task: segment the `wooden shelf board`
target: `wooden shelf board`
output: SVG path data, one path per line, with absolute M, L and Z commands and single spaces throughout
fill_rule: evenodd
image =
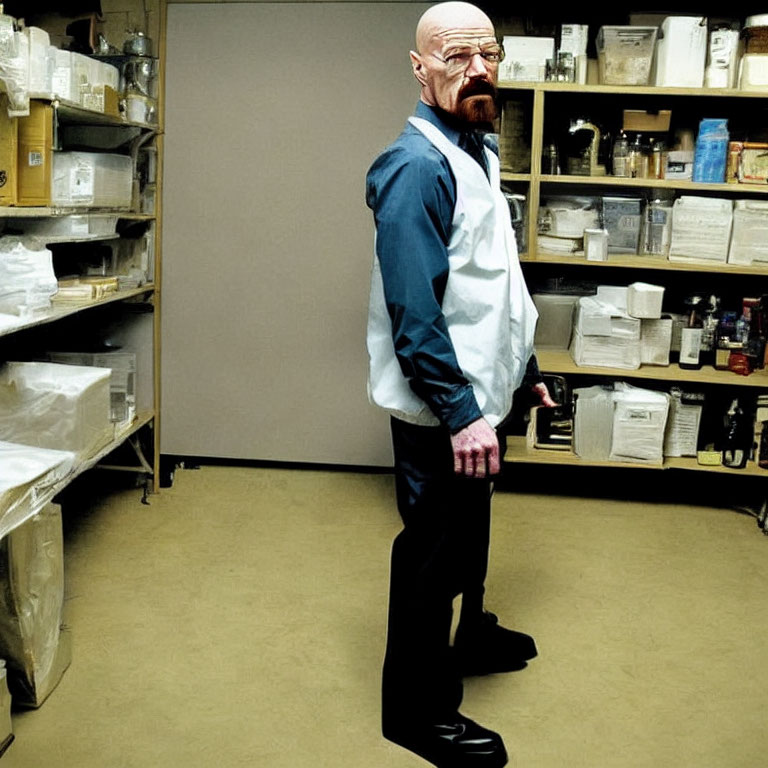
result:
M 595 461 L 585 460 L 568 451 L 554 451 L 534 449 L 529 448 L 525 436 L 507 436 L 504 459 L 504 463 L 526 463 L 568 466 L 582 466 L 662 470 L 671 469 L 716 472 L 738 476 L 756 476 L 768 478 L 768 471 L 761 469 L 753 462 L 749 462 L 744 469 L 734 469 L 719 465 L 711 466 L 698 464 L 695 458 L 683 457 L 667 457 L 662 465 L 635 462 Z
M 686 180 L 664 179 L 634 178 L 617 177 L 608 175 L 600 176 L 582 176 L 561 174 L 559 175 L 543 175 L 539 177 L 542 184 L 584 185 L 595 186 L 613 186 L 625 188 L 656 188 L 687 191 L 708 191 L 726 194 L 741 194 L 746 193 L 768 195 L 768 184 L 753 184 L 703 183 Z
M 673 87 L 618 85 L 578 84 L 574 83 L 498 81 L 498 89 L 505 91 L 512 91 L 519 90 L 557 93 L 594 94 L 613 94 L 625 96 L 632 95 L 657 95 L 677 96 L 764 99 L 768 96 L 768 91 L 746 91 L 734 89 L 691 88 Z
M 531 182 L 531 173 L 518 173 L 507 171 L 502 169 L 500 173 L 500 177 L 502 181 L 517 182 Z
M 77 477 L 86 471 L 93 468 L 105 457 L 125 442 L 129 437 L 148 424 L 156 417 L 153 411 L 146 411 L 138 414 L 131 424 L 120 430 L 112 441 L 84 461 L 77 465 L 69 475 L 54 486 L 54 495 L 59 493 Z
M 568 350 L 539 348 L 536 352 L 538 363 L 541 370 L 548 373 L 590 375 L 611 378 L 649 379 L 676 382 L 762 388 L 768 389 L 768 373 L 764 371 L 757 371 L 748 376 L 742 376 L 729 371 L 720 371 L 706 365 L 701 370 L 685 370 L 676 365 L 664 366 L 643 366 L 635 370 L 630 370 L 593 366 L 577 366 Z
M 53 94 L 32 93 L 29 97 L 37 101 L 44 101 L 54 106 L 60 116 L 66 121 L 80 124 L 97 125 L 103 125 L 113 127 L 130 127 L 137 128 L 151 132 L 157 129 L 158 125 L 126 120 L 121 114 L 117 116 L 85 108 L 81 104 L 61 99 Z
M 13 327 L 0 327 L 0 337 L 10 335 L 20 331 L 57 321 L 61 319 L 95 307 L 101 306 L 139 296 L 153 293 L 155 289 L 154 284 L 147 284 L 139 288 L 116 292 L 103 299 L 89 302 L 63 304 L 58 306 L 54 305 L 51 309 L 32 318 L 26 319 Z
M 537 251 L 527 253 L 519 257 L 522 262 L 531 263 L 574 265 L 582 267 L 614 267 L 634 269 L 676 271 L 711 272 L 718 274 L 735 274 L 768 276 L 768 263 L 761 266 L 730 264 L 721 262 L 707 261 L 670 261 L 655 255 L 609 254 L 607 261 L 587 261 L 583 254 L 559 254 Z
M 0 206 L 0 218 L 30 218 L 61 217 L 73 215 L 105 216 L 109 215 L 116 216 L 120 219 L 143 220 L 153 220 L 156 215 L 134 212 L 129 210 L 79 207 L 24 207 Z

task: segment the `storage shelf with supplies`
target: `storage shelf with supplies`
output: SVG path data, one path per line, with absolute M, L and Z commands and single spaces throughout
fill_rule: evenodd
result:
M 582 247 L 539 239 L 540 212 L 551 198 L 604 198 L 627 197 L 647 199 L 687 196 L 768 202 L 768 183 L 726 183 L 699 183 L 683 176 L 655 178 L 614 176 L 603 161 L 580 172 L 578 163 L 564 163 L 563 144 L 559 144 L 559 172 L 550 172 L 548 150 L 579 118 L 596 125 L 621 126 L 624 114 L 670 112 L 673 128 L 687 128 L 702 117 L 723 116 L 740 128 L 764 125 L 763 115 L 768 113 L 768 92 L 727 89 L 599 85 L 556 82 L 499 82 L 501 179 L 507 190 L 525 199 L 523 242 L 519 244 L 520 258 L 531 292 L 589 295 L 588 285 L 624 286 L 642 281 L 664 286 L 671 303 L 688 287 L 725 296 L 758 297 L 768 293 L 768 262 L 729 263 L 724 259 L 689 258 L 670 260 L 667 255 L 609 251 L 606 260 L 588 260 Z M 540 371 L 563 378 L 571 385 L 630 382 L 633 386 L 669 392 L 673 387 L 714 394 L 714 398 L 742 398 L 742 403 L 754 403 L 758 395 L 768 393 L 768 367 L 744 375 L 706 365 L 695 371 L 676 365 L 642 365 L 636 369 L 577 365 L 568 348 L 537 348 Z M 768 478 L 768 471 L 757 466 L 757 451 L 742 469 L 719 465 L 701 464 L 693 457 L 664 457 L 663 463 L 584 460 L 569 450 L 534 447 L 532 439 L 512 434 L 506 436 L 505 463 L 664 469 L 711 472 L 736 477 Z M 592 145 L 594 165 L 597 140 Z

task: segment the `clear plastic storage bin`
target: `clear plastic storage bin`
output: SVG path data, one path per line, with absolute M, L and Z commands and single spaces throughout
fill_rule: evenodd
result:
M 596 41 L 598 56 L 599 80 L 600 84 L 619 85 L 646 85 L 649 81 L 658 27 L 625 26 L 604 26 L 599 29 Z

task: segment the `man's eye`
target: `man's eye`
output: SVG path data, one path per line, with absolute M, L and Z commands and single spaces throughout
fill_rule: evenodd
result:
M 446 57 L 446 61 L 456 64 L 466 62 L 470 58 L 470 54 L 465 52 L 459 52 L 450 54 Z

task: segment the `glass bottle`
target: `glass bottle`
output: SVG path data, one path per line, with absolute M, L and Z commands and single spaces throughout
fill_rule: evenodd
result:
M 645 210 L 642 246 L 642 253 L 667 257 L 669 253 L 671 238 L 673 204 L 671 200 L 660 197 L 655 197 L 647 202 Z
M 629 177 L 629 173 L 628 160 L 630 147 L 628 137 L 622 129 L 614 142 L 612 154 L 612 162 L 613 176 L 618 177 Z
M 681 335 L 679 366 L 684 369 L 691 370 L 699 370 L 702 364 L 700 357 L 703 329 L 703 324 L 699 313 L 702 297 L 698 295 L 691 295 L 684 301 L 688 309 L 688 317 L 686 325 L 682 330 Z
M 648 157 L 644 150 L 641 134 L 637 134 L 635 139 L 630 146 L 628 157 L 628 176 L 632 178 L 646 178 L 648 174 Z
M 719 321 L 717 316 L 717 312 L 719 307 L 719 299 L 714 295 L 710 295 L 707 301 L 704 313 L 700 354 L 700 361 L 702 365 L 715 366 L 715 360 L 717 345 L 717 332 Z

